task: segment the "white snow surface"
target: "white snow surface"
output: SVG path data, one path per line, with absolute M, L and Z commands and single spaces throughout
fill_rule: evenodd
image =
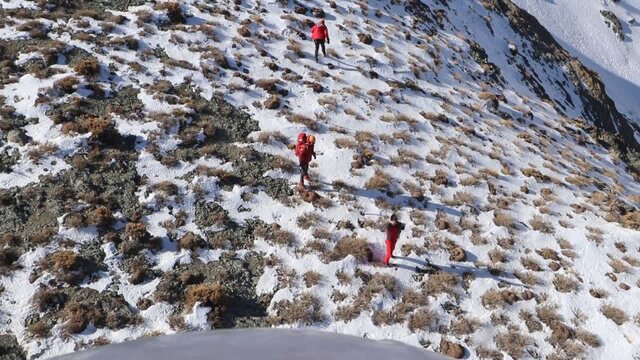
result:
M 620 1 L 602 0 L 512 0 L 519 6 L 537 18 L 540 23 L 551 33 L 562 46 L 589 68 L 597 72 L 604 82 L 607 92 L 615 102 L 619 110 L 640 125 L 640 105 L 637 100 L 637 95 L 640 91 L 640 0 L 624 0 Z M 621 41 L 607 25 L 601 13 L 603 10 L 613 12 L 622 23 L 625 39 Z
M 392 339 L 438 351 L 442 337 L 463 345 L 471 358 L 478 358 L 479 347 L 497 349 L 496 336 L 517 332 L 526 335 L 528 351 L 514 358 L 541 358 L 566 351 L 548 341 L 553 332 L 547 323 L 531 333 L 520 315 L 527 311 L 535 316 L 542 306 L 557 308 L 558 320 L 577 330 L 594 333 L 601 346 L 590 346 L 578 338 L 566 342 L 582 349 L 581 358 L 630 359 L 640 355 L 639 301 L 639 233 L 608 217 L 607 195 L 638 207 L 640 186 L 625 170 L 625 166 L 581 130 L 582 123 L 563 117 L 522 82 L 509 50 L 527 44 L 510 29 L 508 21 L 488 12 L 477 0 L 451 0 L 445 9 L 447 22 L 431 36 L 422 24 L 411 27 L 414 17 L 395 1 L 384 0 L 366 3 L 338 0 L 336 9 L 327 8 L 331 39 L 330 56 L 314 62 L 312 44 L 299 38 L 295 29 L 308 30 L 291 18 L 315 20 L 275 1 L 245 1 L 227 18 L 213 11 L 210 1 L 181 1 L 183 11 L 191 15 L 186 25 L 168 30 L 146 23 L 144 32 L 135 21 L 144 11 L 166 20 L 165 12 L 147 4 L 118 13 L 132 20 L 115 26 L 108 39 L 132 35 L 142 40 L 138 52 L 114 46 L 98 53 L 94 44 L 71 38 L 78 20 L 53 23 L 49 36 L 92 53 L 104 67 L 98 82 L 116 91 L 130 85 L 141 90 L 138 97 L 148 118 L 143 121 L 120 114 L 111 116 L 119 132 L 137 136 L 137 172 L 147 180 L 137 193 L 139 203 L 153 212 L 142 219 L 149 233 L 162 239 L 162 250 L 142 252 L 159 272 L 196 260 L 217 261 L 227 249 L 180 250 L 163 224 L 182 210 L 188 214 L 185 224 L 175 230 L 178 239 L 188 231 L 206 237 L 206 230 L 194 223 L 195 201 L 216 201 L 239 224 L 254 218 L 279 225 L 295 237 L 291 246 L 256 238 L 252 250 L 280 260 L 266 267 L 256 283 L 257 295 L 272 296 L 268 312 L 277 315 L 279 305 L 298 302 L 305 293 L 317 297 L 324 320 L 308 324 L 299 321 L 282 327 L 308 327 L 378 339 Z M 318 194 L 332 203 L 326 207 L 301 201 L 296 194 L 286 203 L 245 185 L 224 189 L 216 176 L 197 175 L 190 179 L 184 177 L 201 165 L 232 172 L 232 166 L 211 155 L 170 167 L 161 163 L 144 147 L 152 141 L 165 153 L 181 145 L 175 127 L 164 131 L 151 115 L 155 112 L 190 111 L 187 106 L 171 104 L 148 92 L 148 86 L 164 79 L 177 86 L 188 78 L 207 100 L 216 92 L 259 122 L 261 131 L 251 135 L 256 150 L 294 160 L 292 151 L 279 141 L 257 142 L 260 132 L 279 132 L 292 142 L 301 130 L 318 135 L 317 156 L 310 169 Z M 636 1 L 610 2 L 558 0 L 551 1 L 515 0 L 540 19 L 569 50 L 581 52 L 586 65 L 600 64 L 608 91 L 627 114 L 639 114 L 625 89 L 640 84 L 637 47 L 633 28 L 627 42 L 621 43 L 600 26 L 599 7 L 613 8 L 621 17 L 636 12 Z M 61 247 L 56 243 L 22 253 L 18 268 L 0 277 L 0 333 L 14 333 L 32 360 L 73 352 L 77 344 L 101 338 L 114 342 L 174 332 L 168 322 L 176 307 L 160 301 L 140 312 L 142 324 L 118 330 L 90 326 L 81 334 L 65 334 L 61 321 L 46 340 L 33 338 L 23 323 L 35 310 L 30 298 L 54 276 L 46 271 L 32 283 L 28 278 L 38 262 Z M 33 142 L 19 149 L 23 157 L 10 173 L 0 174 L 0 190 L 39 182 L 42 174 L 64 172 L 70 155 L 82 150 L 88 135 L 63 134 L 46 114 L 47 105 L 37 104 L 33 89 L 50 88 L 55 80 L 76 73 L 69 66 L 55 65 L 66 72 L 41 80 L 28 74 L 0 90 L 8 105 L 38 122 L 24 127 Z M 114 243 L 103 244 L 107 271 L 81 285 L 101 291 L 116 291 L 134 308 L 142 297 L 152 298 L 160 278 L 134 285 L 121 267 L 124 258 Z M 419 290 L 437 319 L 423 328 L 410 326 L 414 312 L 390 324 L 379 322 L 380 314 L 399 312 L 403 294 Z M 340 319 L 339 311 L 353 304 L 363 286 L 361 272 L 394 277 L 399 292 L 379 291 L 354 319 Z M 363 262 L 351 256 L 331 262 L 314 249 L 321 240 L 329 251 L 346 235 L 367 240 L 376 262 Z M 317 131 L 292 121 L 285 110 L 269 110 L 260 105 L 271 95 L 254 84 L 256 80 L 278 78 L 278 87 L 289 92 L 282 100 L 288 111 L 317 121 Z M 406 226 L 396 248 L 395 268 L 377 266 L 384 253 L 384 219 L 395 211 Z M 470 57 L 468 38 L 480 43 L 501 72 L 503 84 L 490 83 L 484 69 Z M 456 279 L 451 293 L 428 290 L 430 275 L 415 272 L 428 261 Z M 533 291 L 537 298 L 491 307 L 482 300 L 488 290 Z M 205 78 L 202 68 L 216 69 L 215 60 L 203 57 L 198 48 L 217 47 L 248 81 L 226 68 Z M 207 308 L 198 304 L 181 315 L 194 330 L 208 329 Z M 67 229 L 60 218 L 60 236 L 79 244 L 95 240 L 95 228 Z M 170 58 L 187 61 L 195 70 L 169 65 L 140 52 L 158 47 Z M 25 154 L 46 141 L 60 149 L 34 165 Z M 374 150 L 373 163 L 359 170 L 350 168 L 358 147 Z M 628 318 L 619 326 L 601 312 L 604 304 L 623 309 Z M 366 185 L 378 171 L 389 175 L 389 194 Z M 462 317 L 478 322 L 468 335 L 447 330 Z M 276 168 L 264 175 L 288 180 L 295 187 L 299 174 Z M 177 185 L 180 196 L 164 195 L 153 186 L 167 181 Z M 487 110 L 487 94 L 503 95 L 498 113 Z M 531 58 L 532 67 L 562 80 L 563 70 L 539 65 Z M 451 261 L 448 250 L 456 245 L 465 250 L 465 261 Z M 320 274 L 319 283 L 307 286 L 303 279 L 308 270 Z M 575 290 L 564 291 L 554 283 L 566 278 L 576 283 Z M 513 218 L 513 227 L 496 225 L 498 213 Z M 246 19 L 252 36 L 244 39 L 236 30 Z M 372 33 L 373 45 L 360 44 L 357 33 Z M 317 215 L 310 227 L 297 220 L 309 212 Z M 34 4 L 15 0 L 0 3 L 3 8 Z M 551 83 L 545 85 L 551 97 L 563 97 Z M 283 80 L 285 67 L 302 80 Z M 595 288 L 609 295 L 599 300 L 590 294 Z M 551 230 L 532 225 L 534 219 L 543 219 Z M 136 61 L 146 69 L 138 74 L 129 64 Z M 628 266 L 614 275 L 614 260 Z M 321 83 L 324 91 L 315 93 L 308 83 Z M 15 33 L 5 26 L 0 35 L 10 39 Z M 418 201 L 412 193 L 417 187 L 427 201 Z M 305 1 L 305 6 L 325 6 L 325 1 Z M 434 9 L 442 8 L 441 1 L 425 1 Z M 102 32 L 92 19 L 88 31 Z M 274 62 L 280 69 L 272 72 L 265 63 Z M 326 230 L 331 238 L 323 239 L 316 230 Z M 117 212 L 119 229 L 127 221 Z M 444 175 L 449 185 L 435 185 Z M 493 35 L 486 29 L 490 14 Z M 333 185 L 340 180 L 349 191 Z M 608 38 L 593 40 L 586 33 Z M 611 50 L 610 56 L 591 56 Z M 450 228 L 438 226 L 446 218 Z M 354 229 L 340 226 L 350 221 Z M 115 74 L 107 77 L 109 64 Z M 434 118 L 442 113 L 447 121 Z

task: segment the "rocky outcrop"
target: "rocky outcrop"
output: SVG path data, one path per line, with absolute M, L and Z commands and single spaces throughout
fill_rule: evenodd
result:
M 636 175 L 640 172 L 640 144 L 635 136 L 640 130 L 638 126 L 618 111 L 614 102 L 607 94 L 605 86 L 597 73 L 589 69 L 577 59 L 570 55 L 539 22 L 536 18 L 513 3 L 509 0 L 484 0 L 483 4 L 487 9 L 500 13 L 506 17 L 514 31 L 531 42 L 533 50 L 533 56 L 543 57 L 567 69 L 567 73 L 582 101 L 583 106 L 581 110 L 585 118 L 591 122 L 592 126 L 585 127 L 601 144 L 618 153 L 621 159 L 625 161 Z
M 622 41 L 625 39 L 624 31 L 623 30 L 621 21 L 619 19 L 613 12 L 605 10 L 601 10 L 600 13 L 605 18 L 605 22 L 609 28 L 611 28 L 618 38 Z

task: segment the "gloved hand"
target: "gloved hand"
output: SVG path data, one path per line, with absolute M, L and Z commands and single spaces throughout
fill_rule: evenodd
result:
M 330 39 L 327 38 L 327 44 L 330 44 Z

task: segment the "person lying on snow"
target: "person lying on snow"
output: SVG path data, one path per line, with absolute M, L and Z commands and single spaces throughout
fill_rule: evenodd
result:
M 394 257 L 393 252 L 401 232 L 406 227 L 402 223 L 397 220 L 397 214 L 392 214 L 390 218 L 390 222 L 387 226 L 386 231 L 386 239 L 385 243 L 386 247 L 386 254 L 383 264 L 388 267 L 389 264 L 389 260 Z
M 300 169 L 301 170 L 300 179 L 298 186 L 300 189 L 304 189 L 305 185 L 304 182 L 305 180 L 309 181 L 308 168 L 313 155 L 315 157 L 313 145 L 315 142 L 315 137 L 309 136 L 313 141 L 313 143 L 310 147 L 308 136 L 304 133 L 300 133 L 298 136 L 297 141 L 294 152 L 297 157 L 298 157 Z
M 330 41 L 327 27 L 326 27 L 324 19 L 322 19 L 311 28 L 311 37 L 315 44 L 315 59 L 318 63 L 318 55 L 320 46 L 322 48 L 323 56 L 327 57 L 325 46 L 325 40 L 328 45 Z

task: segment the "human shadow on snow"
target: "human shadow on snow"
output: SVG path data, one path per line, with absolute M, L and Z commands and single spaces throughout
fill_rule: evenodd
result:
M 473 267 L 465 265 L 452 264 L 448 265 L 437 265 L 421 259 L 404 256 L 395 256 L 395 259 L 399 259 L 411 262 L 418 266 L 414 267 L 406 264 L 394 264 L 394 266 L 411 271 L 416 271 L 416 267 L 420 270 L 432 268 L 462 277 L 463 273 L 470 273 L 476 278 L 482 278 L 491 279 L 508 285 L 522 287 L 525 285 L 506 280 L 509 279 L 515 279 L 514 274 L 509 272 L 502 272 L 496 275 L 491 274 L 490 270 L 486 267 Z M 467 261 L 472 262 L 478 259 L 476 256 L 466 251 L 467 257 Z
M 320 187 L 312 188 L 315 191 L 328 193 L 331 192 L 345 191 L 357 197 L 375 199 L 383 199 L 391 205 L 403 208 L 410 208 L 436 212 L 441 211 L 449 215 L 457 217 L 462 217 L 462 212 L 439 203 L 431 202 L 428 198 L 420 199 L 405 195 L 392 195 L 376 190 L 370 190 L 358 188 L 351 188 L 342 190 L 334 189 L 332 184 L 320 181 L 320 184 L 325 185 Z

